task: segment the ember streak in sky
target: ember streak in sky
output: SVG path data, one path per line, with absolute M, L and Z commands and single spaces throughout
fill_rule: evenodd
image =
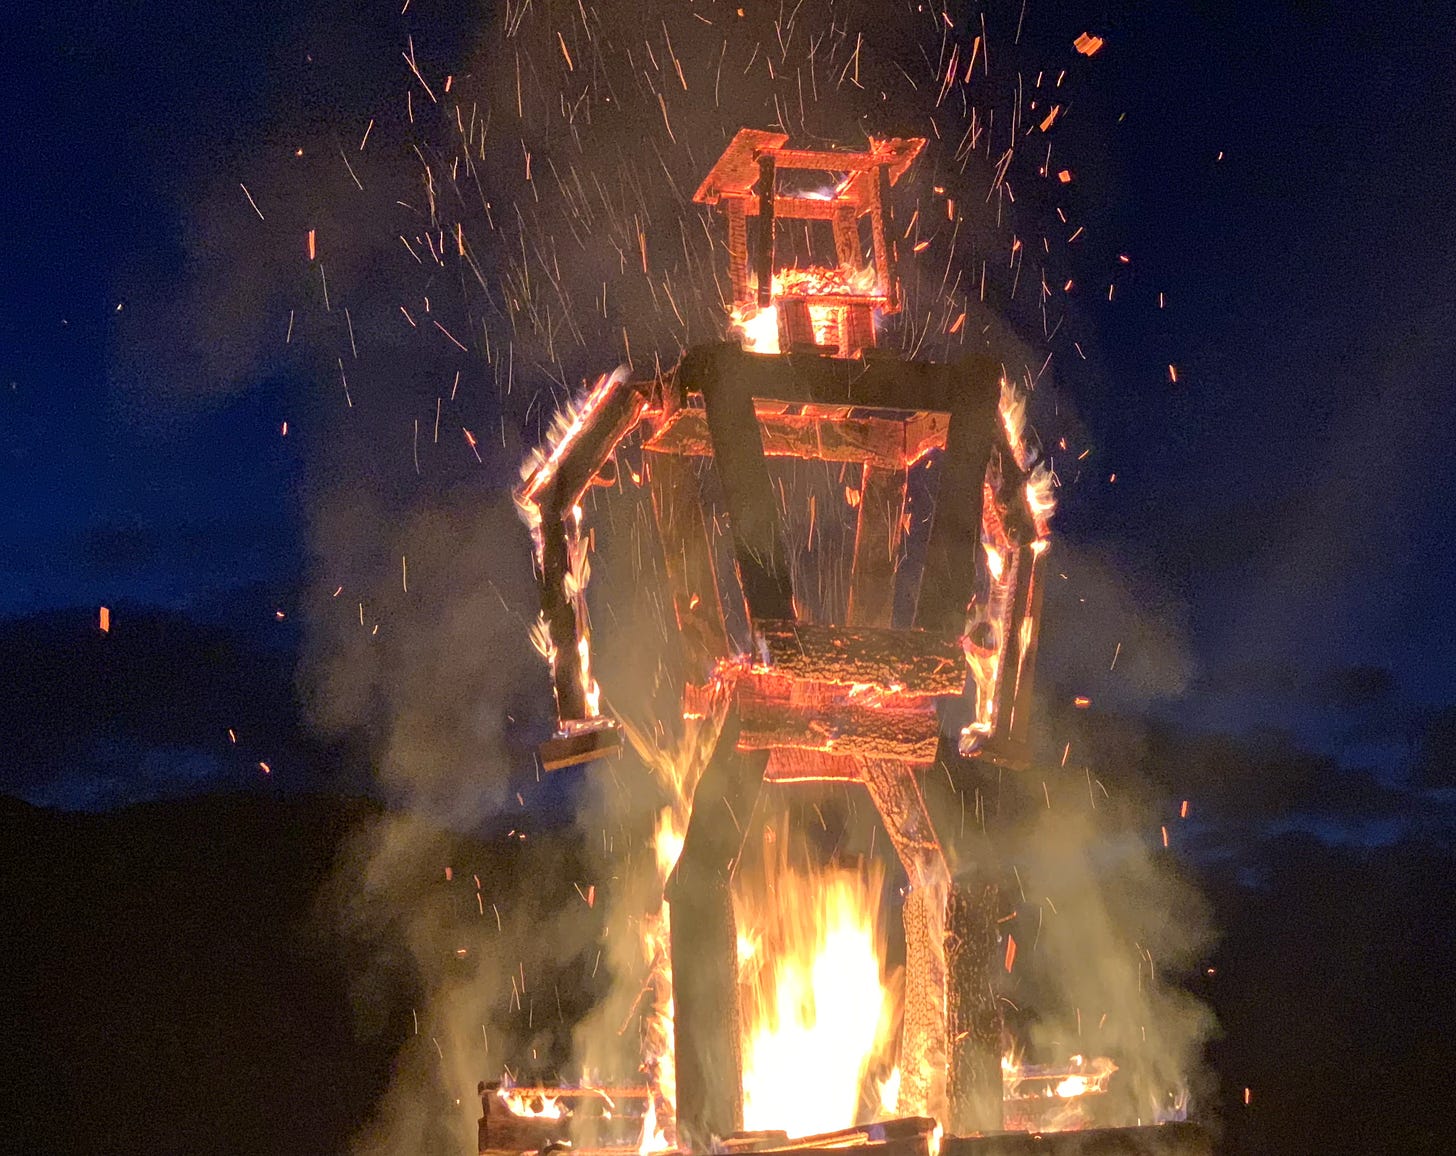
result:
M 978 3 L 454 0 L 194 5 L 142 5 L 8 12 L 0 329 L 0 720 L 18 964 L 38 997 L 17 1038 L 29 1070 L 15 1085 L 27 1150 L 148 1150 L 469 1151 L 485 1106 L 500 1146 L 536 1149 L 559 1135 L 632 1152 L 669 1148 L 726 1105 L 733 1126 L 927 1155 L 994 1110 L 1017 1131 L 1173 1121 L 1211 1125 L 1231 1153 L 1347 1144 L 1442 1151 L 1452 1010 L 1429 981 L 1456 942 L 1448 912 L 1456 802 L 1456 652 L 1438 614 L 1456 577 L 1450 253 L 1456 250 L 1456 112 L 1447 23 L 1418 6 Z M 933 405 L 860 407 L 753 394 L 738 418 L 760 424 L 775 548 L 717 470 L 713 405 L 669 387 L 692 349 L 733 362 L 945 367 L 984 360 L 993 457 L 944 486 L 960 429 Z M 604 453 L 557 509 L 558 450 L 605 413 Z M 675 1035 L 710 991 L 737 1005 L 739 1031 L 684 1050 Z M 944 582 L 934 529 L 962 518 L 975 598 Z M 760 134 L 747 184 L 704 185 L 743 127 Z M 926 597 L 957 603 L 935 646 L 897 651 Z M 717 747 L 766 764 L 751 801 L 714 778 Z M 708 798 L 732 813 L 733 853 L 688 833 Z M 929 747 L 968 761 L 975 787 L 915 767 Z M 695 562 L 663 540 L 682 517 L 711 545 Z M 764 159 L 775 151 L 771 252 L 764 266 Z M 695 909 L 693 869 L 735 870 Z M 985 979 L 935 1005 L 972 956 Z M 867 155 L 869 168 L 795 166 L 798 159 Z

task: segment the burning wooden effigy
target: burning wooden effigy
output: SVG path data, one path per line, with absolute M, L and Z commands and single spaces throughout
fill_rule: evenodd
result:
M 537 641 L 550 664 L 560 730 L 540 751 L 548 770 L 590 760 L 619 745 L 618 725 L 602 711 L 591 662 L 582 499 L 629 438 L 640 443 L 688 678 L 685 711 L 711 695 L 727 703 L 715 746 L 695 787 L 682 844 L 669 876 L 676 1127 L 664 1133 L 684 1151 L 768 1151 L 865 1145 L 927 1156 L 941 1125 L 950 1137 L 997 1133 L 1006 1125 L 1001 1014 L 993 987 L 1000 876 L 975 825 L 963 822 L 987 766 L 1024 765 L 1050 503 L 1050 474 L 1023 436 L 1021 402 L 991 357 L 922 361 L 876 347 L 876 318 L 901 307 L 890 194 L 925 144 L 921 139 L 883 139 L 858 152 L 789 147 L 785 134 L 742 129 L 698 188 L 694 200 L 717 209 L 726 227 L 733 338 L 688 349 L 674 368 L 637 378 L 625 367 L 600 379 L 525 469 L 517 500 L 534 534 L 541 610 Z M 896 1111 L 904 1118 L 825 1138 L 744 1132 L 738 942 L 730 885 L 762 783 L 861 783 L 872 800 L 910 885 L 903 911 L 906 958 Z M 770 458 L 841 463 L 860 471 L 845 620 L 810 621 L 795 585 Z M 902 572 L 911 471 L 931 453 L 938 457 L 939 493 L 917 590 L 905 590 Z M 779 267 L 775 232 L 785 220 L 830 226 L 836 263 L 825 267 Z M 706 459 L 728 523 L 732 554 L 725 565 L 710 538 L 702 461 Z M 781 192 L 780 176 L 795 170 L 832 174 L 831 192 Z M 729 622 L 747 622 L 747 636 L 734 642 Z

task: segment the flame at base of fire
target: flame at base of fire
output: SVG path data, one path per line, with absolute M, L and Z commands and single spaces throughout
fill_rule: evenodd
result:
M 769 867 L 761 893 L 736 895 L 743 1030 L 744 1126 L 750 1130 L 783 1130 L 796 1137 L 852 1126 L 861 1116 L 866 1073 L 887 1061 L 895 1009 L 893 996 L 881 973 L 881 930 L 876 923 L 881 882 L 879 871 L 833 869 L 817 872 L 792 871 L 780 865 Z

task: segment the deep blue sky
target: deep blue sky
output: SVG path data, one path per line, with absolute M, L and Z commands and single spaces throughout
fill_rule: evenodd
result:
M 1456 80 L 1452 19 L 1354 4 L 1030 5 L 1025 32 L 1031 50 L 1087 70 L 1074 112 L 1081 127 L 1077 215 L 1088 223 L 1083 333 L 1091 354 L 1042 421 L 1093 452 L 1081 468 L 1063 458 L 1062 562 L 1099 610 L 1066 595 L 1053 620 L 1091 640 L 1047 641 L 1052 677 L 1087 683 L 1129 624 L 1144 622 L 1151 653 L 1141 687 L 1098 676 L 1092 694 L 1229 732 L 1288 725 L 1348 760 L 1397 763 L 1424 710 L 1456 698 L 1456 642 L 1443 609 L 1456 575 L 1450 382 L 1456 315 L 1449 284 L 1456 247 Z M 249 266 L 252 222 L 238 183 L 278 202 L 295 147 L 338 149 L 405 92 L 399 50 L 410 33 L 444 73 L 479 36 L 491 13 L 455 3 L 400 17 L 398 5 L 196 4 L 67 4 L 8 14 L 0 266 L 0 615 L 131 601 L 262 623 L 306 584 L 309 496 L 347 484 L 351 427 L 337 414 L 332 362 L 279 351 L 288 307 L 266 296 L 266 276 Z M 455 424 L 505 425 L 479 470 L 452 429 L 449 459 L 416 478 L 406 457 L 356 453 L 359 471 L 404 494 L 468 484 L 497 495 L 518 451 L 522 413 L 482 403 Z M 1070 33 L 1101 32 L 1108 46 L 1090 63 L 1068 53 Z M 234 317 L 215 290 L 235 276 L 242 304 Z M 403 424 L 389 436 L 390 455 L 407 443 Z

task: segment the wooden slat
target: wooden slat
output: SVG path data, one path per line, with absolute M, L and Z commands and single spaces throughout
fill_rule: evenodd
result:
M 732 363 L 723 357 L 724 346 L 694 347 L 679 366 L 679 379 L 684 390 L 703 394 L 707 422 L 726 501 L 739 577 L 751 616 L 791 619 L 795 617 L 790 569 L 783 538 L 780 513 L 767 468 L 762 438 L 748 381 L 731 373 Z
M 748 252 L 745 207 L 745 200 L 740 198 L 724 201 L 724 211 L 727 223 L 730 282 L 734 305 L 746 304 L 749 300 Z
M 758 158 L 759 176 L 757 187 L 758 247 L 755 257 L 757 278 L 757 298 L 759 307 L 764 308 L 772 304 L 772 277 L 775 255 L 775 231 L 776 171 L 773 153 L 768 153 Z
M 938 490 L 914 621 L 920 628 L 957 635 L 965 629 L 967 607 L 975 588 L 977 567 L 982 553 L 980 543 L 982 508 L 988 463 L 998 430 L 999 366 L 987 359 L 973 359 L 958 365 L 964 384 L 952 414 L 945 450 L 940 460 Z
M 903 516 L 906 500 L 908 473 L 902 464 L 897 470 L 866 463 L 861 486 L 848 608 L 849 625 L 888 628 L 891 623 L 895 594 L 895 577 L 900 558 Z
M 647 452 L 643 455 L 663 550 L 668 588 L 691 668 L 701 678 L 713 663 L 729 654 L 725 623 L 698 482 L 692 462 L 676 453 Z

